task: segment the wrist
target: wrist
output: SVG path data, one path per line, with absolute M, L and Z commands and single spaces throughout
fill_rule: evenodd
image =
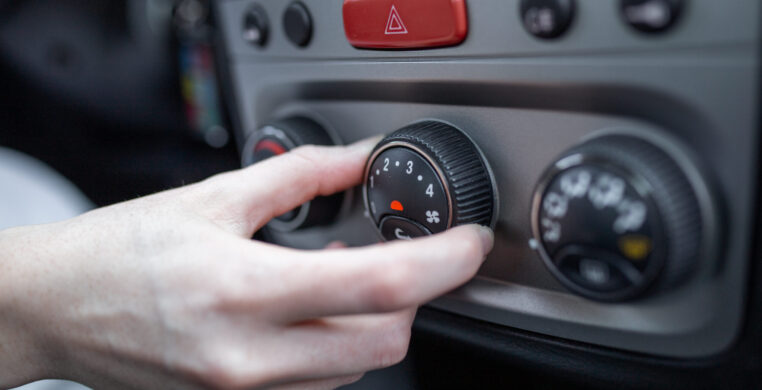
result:
M 47 356 L 50 348 L 44 341 L 39 330 L 42 325 L 36 322 L 34 317 L 28 315 L 35 308 L 35 280 L 43 266 L 38 245 L 33 238 L 36 230 L 43 227 L 24 227 L 0 231 L 0 388 L 9 388 L 43 378 L 49 374 L 46 368 L 49 360 Z

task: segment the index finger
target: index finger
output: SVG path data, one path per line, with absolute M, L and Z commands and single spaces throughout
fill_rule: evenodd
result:
M 377 141 L 377 137 L 346 146 L 334 146 L 330 147 L 309 145 L 297 148 L 285 154 L 271 158 L 243 169 L 218 175 L 202 183 L 203 188 L 208 192 L 206 206 L 214 210 L 215 218 L 235 226 L 243 236 L 249 237 L 258 229 L 275 217 L 282 214 L 319 195 L 328 195 L 345 190 L 360 183 L 364 166 L 370 152 Z

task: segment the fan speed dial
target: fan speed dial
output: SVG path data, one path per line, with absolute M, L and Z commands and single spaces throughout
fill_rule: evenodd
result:
M 378 144 L 367 163 L 364 188 L 365 200 L 369 215 L 385 240 L 408 239 L 441 232 L 453 226 L 474 223 L 491 226 L 496 212 L 496 192 L 487 163 L 471 140 L 459 130 L 447 124 L 434 121 L 426 121 L 410 125 L 389 135 Z

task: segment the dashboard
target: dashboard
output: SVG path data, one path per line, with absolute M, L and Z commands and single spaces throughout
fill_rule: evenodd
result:
M 316 249 L 336 240 L 355 246 L 435 234 L 457 225 L 476 223 L 494 228 L 496 246 L 472 281 L 418 309 L 409 355 L 400 365 L 368 374 L 351 389 L 485 388 L 762 388 L 762 269 L 760 265 L 760 55 L 762 3 L 745 0 L 130 0 L 94 2 L 75 0 L 0 1 L 0 120 L 0 143 L 41 159 L 69 178 L 100 206 L 202 179 L 214 173 L 256 163 L 299 146 L 347 144 L 374 136 L 378 141 L 365 166 L 362 185 L 343 193 L 314 199 L 272 220 L 255 238 L 295 248 Z
M 749 325 L 750 288 L 758 198 L 760 4 L 745 1 L 673 0 L 620 1 L 526 0 L 391 0 L 299 1 L 227 0 L 216 3 L 216 19 L 222 34 L 226 81 L 233 105 L 235 136 L 245 166 L 304 144 L 346 144 L 371 136 L 383 135 L 367 164 L 364 185 L 338 196 L 317 199 L 273 221 L 262 235 L 269 241 L 300 248 L 319 248 L 337 238 L 354 245 L 433 234 L 459 224 L 478 223 L 495 228 L 496 246 L 474 280 L 423 308 L 416 328 L 433 340 L 459 340 L 464 348 L 473 348 L 481 334 L 497 344 L 476 349 L 530 364 L 548 358 L 541 349 L 522 358 L 501 345 L 520 333 L 539 345 L 572 345 L 592 355 L 611 352 L 625 361 L 641 357 L 663 363 L 698 364 L 733 351 L 748 333 L 759 334 L 759 325 Z M 610 363 L 600 363 L 598 378 L 617 372 Z M 629 385 L 647 384 L 645 378 L 633 378 Z

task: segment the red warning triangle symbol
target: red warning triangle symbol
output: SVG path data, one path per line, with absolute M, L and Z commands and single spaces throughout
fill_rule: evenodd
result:
M 394 5 L 391 6 L 391 7 L 386 25 L 385 34 L 389 35 L 392 34 L 407 34 L 408 31 L 403 22 L 399 14 Z

